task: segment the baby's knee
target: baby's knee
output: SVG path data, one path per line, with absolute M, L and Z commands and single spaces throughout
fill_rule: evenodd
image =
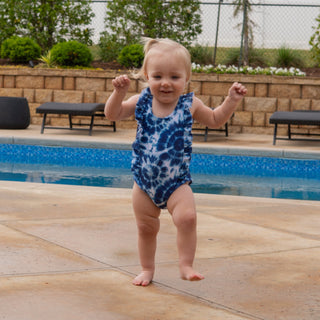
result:
M 159 226 L 158 224 L 154 224 L 144 223 L 142 222 L 137 224 L 139 235 L 146 237 L 155 236 L 159 231 Z
M 178 219 L 176 219 L 175 223 L 177 227 L 183 228 L 186 229 L 191 229 L 196 227 L 197 219 L 196 212 L 193 210 L 188 210 L 181 214 L 180 214 Z

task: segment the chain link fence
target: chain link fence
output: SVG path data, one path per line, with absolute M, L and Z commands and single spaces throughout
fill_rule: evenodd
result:
M 250 0 L 251 10 L 246 12 L 248 19 L 252 20 L 253 47 L 259 49 L 275 49 L 283 47 L 293 49 L 310 50 L 309 40 L 314 32 L 313 28 L 317 26 L 316 19 L 320 13 L 320 5 L 319 0 L 304 0 L 302 5 L 300 0 Z M 224 61 L 222 56 L 224 51 L 220 48 L 241 48 L 243 41 L 242 35 L 244 18 L 242 10 L 235 18 L 234 14 L 236 7 L 233 3 L 233 0 L 218 0 L 214 1 L 201 1 L 202 27 L 203 30 L 194 43 L 199 45 L 213 48 L 216 47 L 216 52 L 220 61 Z M 95 14 L 95 17 L 91 26 L 94 30 L 94 43 L 99 43 L 100 33 L 105 30 L 105 25 L 104 21 L 106 13 L 106 5 L 109 0 L 102 0 L 100 1 L 92 1 L 92 7 Z
M 294 49 L 309 49 L 309 41 L 316 23 L 316 19 L 320 12 L 320 5 L 319 1 L 312 1 L 304 0 L 302 5 L 300 1 L 279 1 L 261 0 L 259 1 L 250 1 L 252 10 L 248 14 L 249 18 L 253 21 L 253 43 L 255 48 L 277 48 L 284 46 Z M 243 16 L 233 17 L 235 7 L 230 0 L 228 0 L 214 2 L 202 3 L 203 29 L 202 33 L 198 38 L 198 43 L 205 44 L 214 45 L 214 41 L 218 23 L 218 10 L 220 6 L 220 17 L 218 33 L 218 45 L 224 47 L 240 47 Z

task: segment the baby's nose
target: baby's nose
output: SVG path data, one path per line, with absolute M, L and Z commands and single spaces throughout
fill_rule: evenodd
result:
M 169 86 L 169 81 L 167 79 L 163 79 L 162 84 L 162 86 L 166 87 Z

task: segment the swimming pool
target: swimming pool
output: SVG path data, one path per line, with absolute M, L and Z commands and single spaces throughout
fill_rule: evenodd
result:
M 194 192 L 262 197 L 313 200 L 320 200 L 320 160 L 294 159 L 267 157 L 202 154 L 194 153 L 192 157 L 191 169 L 193 180 L 192 188 Z M 0 144 L 0 180 L 24 181 L 46 183 L 53 183 L 109 187 L 131 188 L 133 182 L 130 170 L 131 158 L 131 150 L 80 148 L 8 144 Z

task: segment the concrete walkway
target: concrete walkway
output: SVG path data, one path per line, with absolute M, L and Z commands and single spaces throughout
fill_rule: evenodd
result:
M 87 320 L 150 319 L 154 320 L 173 319 L 220 319 L 225 320 L 254 319 L 319 320 L 320 313 L 320 202 L 256 198 L 199 194 L 195 194 L 198 211 L 198 247 L 195 266 L 207 278 L 200 282 L 188 282 L 179 279 L 175 238 L 176 233 L 170 216 L 166 211 L 162 213 L 157 255 L 157 268 L 153 284 L 146 288 L 136 287 L 131 284 L 132 277 L 140 271 L 136 245 L 137 235 L 131 204 L 131 190 L 0 181 L 0 319 L 13 320 Z M 39 127 L 33 127 L 29 130 L 17 132 L 0 130 L 0 143 L 10 139 L 15 142 L 41 140 L 89 143 L 111 141 L 115 143 L 129 143 L 134 133 L 125 129 L 115 133 L 99 131 L 91 137 L 75 133 L 49 131 L 40 137 Z M 244 148 L 259 150 L 287 150 L 298 152 L 320 154 L 320 143 L 282 142 L 272 147 L 272 137 L 241 136 L 226 138 L 217 138 L 216 142 L 203 143 L 199 140 L 195 142 L 195 147 L 230 148 Z

